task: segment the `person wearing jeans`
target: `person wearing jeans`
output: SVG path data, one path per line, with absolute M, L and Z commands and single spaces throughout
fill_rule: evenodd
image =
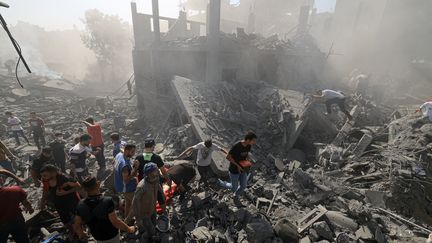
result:
M 227 158 L 230 162 L 229 170 L 230 178 L 230 182 L 226 182 L 219 180 L 219 184 L 223 187 L 227 189 L 231 189 L 234 194 L 234 200 L 238 199 L 238 197 L 242 195 L 247 186 L 248 175 L 251 165 L 249 157 L 249 153 L 251 149 L 252 145 L 256 144 L 257 137 L 254 133 L 250 132 L 245 135 L 244 140 L 237 143 L 232 147 L 228 153 Z
M 17 146 L 21 145 L 19 138 L 19 136 L 23 137 L 28 144 L 29 146 L 30 144 L 30 143 L 28 139 L 25 135 L 23 129 L 21 125 L 21 120 L 13 115 L 11 112 L 7 112 L 5 113 L 8 117 L 8 124 L 12 132 L 16 142 Z

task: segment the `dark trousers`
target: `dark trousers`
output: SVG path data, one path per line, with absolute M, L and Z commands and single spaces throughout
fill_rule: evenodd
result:
M 19 138 L 19 136 L 23 137 L 28 144 L 29 142 L 29 141 L 27 137 L 25 135 L 23 130 L 19 130 L 17 131 L 13 131 L 13 135 L 15 139 L 16 143 L 16 144 L 20 145 L 21 144 Z
M 36 129 L 38 130 L 33 130 L 33 137 L 35 144 L 39 150 L 40 148 L 41 150 L 41 144 L 43 148 L 44 146 L 45 148 L 46 143 L 44 135 L 44 132 L 42 130 Z
M 210 165 L 208 166 L 199 166 L 198 164 L 197 169 L 198 167 L 198 172 L 200 176 L 200 180 L 199 181 L 204 183 L 205 185 L 209 184 L 207 183 L 209 176 L 209 171 L 211 170 L 211 166 Z
M 104 154 L 104 146 L 103 144 L 99 146 L 92 147 L 92 151 L 94 152 L 97 151 L 97 147 L 98 148 L 102 149 L 95 155 L 97 161 L 100 168 L 105 168 L 106 166 L 106 160 Z
M 156 230 L 155 225 L 156 225 L 157 217 L 156 213 L 154 213 L 148 217 L 144 217 L 142 220 L 142 223 L 139 227 L 140 232 L 145 232 L 148 239 L 150 239 L 156 234 Z
M 345 105 L 346 98 L 332 98 L 334 99 L 329 99 L 325 102 L 326 106 L 327 112 L 329 115 L 331 112 L 331 106 L 335 104 L 336 106 L 337 104 L 339 108 L 351 121 L 352 117 L 348 111 L 346 110 Z
M 13 239 L 15 243 L 30 243 L 28 236 L 24 218 L 21 214 L 18 218 L 8 221 L 5 225 L 1 225 L 0 228 L 0 243 L 4 243 L 8 242 L 8 238 L 11 234 Z

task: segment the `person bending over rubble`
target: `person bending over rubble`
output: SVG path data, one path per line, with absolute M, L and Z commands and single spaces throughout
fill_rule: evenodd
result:
M 155 228 L 156 222 L 156 205 L 158 194 L 162 192 L 162 189 L 159 182 L 159 171 L 157 165 L 151 162 L 150 163 L 146 163 L 143 169 L 144 173 L 144 178 L 138 183 L 133 200 L 132 207 L 132 211 L 126 220 L 127 223 L 133 217 L 135 217 L 140 233 L 144 233 L 143 238 L 146 239 L 152 240 L 156 232 Z
M 3 182 L 0 182 L 0 196 L 2 205 L 0 212 L 0 243 L 4 243 L 8 242 L 9 235 L 12 235 L 14 242 L 21 243 L 30 243 L 28 236 L 24 218 L 20 208 L 21 203 L 24 207 L 26 212 L 33 214 L 34 211 L 30 203 L 27 199 L 27 194 L 21 187 L 17 186 L 11 186 L 3 187 Z M 0 175 L 8 176 L 16 180 L 18 183 L 25 184 L 25 182 L 10 172 L 4 169 L 0 169 Z
M 60 172 L 58 172 L 58 167 L 49 164 L 44 166 L 41 170 L 42 178 L 44 184 L 43 195 L 41 200 L 40 205 L 41 210 L 44 210 L 47 202 L 50 201 L 54 206 L 59 215 L 62 222 L 73 236 L 73 221 L 76 208 L 79 201 L 79 197 L 78 192 L 80 188 L 80 184 L 75 180 Z
M 10 129 L 13 133 L 16 143 L 17 147 L 21 145 L 19 138 L 19 136 L 23 137 L 29 146 L 30 144 L 30 143 L 28 139 L 25 135 L 23 129 L 21 125 L 21 120 L 15 116 L 13 116 L 12 112 L 8 112 L 4 113 L 8 116 L 8 120 L 7 122 Z
M 0 140 L 0 166 L 5 169 L 13 173 L 15 173 L 15 169 L 14 169 L 12 161 L 16 159 L 16 156 L 13 155 L 4 143 Z
M 179 200 L 181 201 L 185 198 L 185 194 L 190 188 L 191 187 L 187 185 L 195 178 L 196 174 L 195 169 L 192 164 L 187 163 L 183 163 L 181 164 L 177 164 L 168 169 L 168 176 L 177 186 L 177 190 L 180 194 Z
M 114 202 L 112 198 L 103 196 L 100 190 L 100 183 L 94 176 L 86 178 L 83 182 L 82 186 L 88 194 L 87 198 L 80 201 L 77 207 L 77 215 L 75 216 L 74 229 L 78 236 L 82 240 L 86 240 L 87 237 L 83 229 L 83 224 L 86 224 L 89 228 L 91 234 L 97 242 L 112 243 L 120 243 L 119 229 L 131 233 L 135 233 L 135 226 L 129 226 L 116 215 Z
M 91 152 L 92 152 L 89 146 L 90 144 L 91 136 L 87 134 L 83 134 L 85 135 L 80 136 L 79 141 L 75 146 L 70 149 L 69 154 L 71 167 L 70 171 L 70 175 L 75 178 L 79 181 L 81 182 L 88 174 L 88 169 L 86 163 L 87 158 L 91 156 Z
M 330 89 L 326 89 L 324 90 L 319 90 L 312 96 L 315 98 L 319 99 L 324 100 L 326 107 L 327 113 L 331 115 L 331 106 L 334 104 L 338 105 L 338 106 L 342 112 L 346 115 L 349 120 L 352 120 L 352 116 L 350 114 L 346 109 L 346 99 L 345 95 L 341 92 L 335 91 Z
M 29 122 L 33 136 L 33 137 L 35 144 L 40 151 L 41 149 L 41 148 L 45 147 L 46 143 L 45 138 L 45 125 L 44 120 L 36 115 L 36 112 L 30 112 L 30 117 Z
M 115 189 L 117 193 L 122 193 L 124 197 L 125 203 L 124 212 L 125 217 L 129 215 L 133 197 L 137 184 L 137 166 L 132 165 L 131 159 L 135 154 L 136 146 L 132 144 L 129 144 L 125 146 L 123 154 L 121 151 L 115 158 L 114 173 L 114 179 Z
M 226 182 L 219 180 L 219 184 L 224 188 L 231 189 L 234 193 L 234 200 L 237 201 L 239 196 L 243 193 L 247 186 L 248 175 L 250 171 L 251 164 L 249 156 L 249 152 L 251 151 L 251 147 L 256 144 L 257 136 L 253 132 L 249 132 L 245 135 L 244 140 L 237 143 L 232 147 L 228 153 L 227 158 L 230 162 L 229 170 L 230 182 Z
M 200 177 L 200 182 L 203 182 L 207 187 L 208 174 L 211 169 L 210 165 L 211 163 L 212 155 L 213 151 L 221 151 L 227 155 L 228 153 L 226 150 L 213 143 L 211 139 L 199 143 L 195 145 L 188 148 L 177 157 L 177 160 L 181 158 L 185 155 L 190 154 L 193 150 L 197 150 L 197 157 L 196 162 L 198 169 L 198 170 Z
M 36 187 L 40 187 L 40 181 L 41 177 L 40 172 L 43 167 L 48 164 L 56 164 L 52 155 L 52 151 L 50 147 L 44 147 L 39 157 L 33 160 L 33 162 L 30 170 L 32 179 Z
M 87 127 L 87 131 L 88 133 L 92 138 L 90 142 L 91 148 L 95 156 L 99 166 L 99 171 L 104 171 L 106 168 L 106 162 L 104 154 L 104 144 L 102 134 L 101 124 L 95 123 L 93 118 L 88 118 L 83 122 Z

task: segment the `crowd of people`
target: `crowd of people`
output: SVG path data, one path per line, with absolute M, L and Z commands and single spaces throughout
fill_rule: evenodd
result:
M 226 154 L 228 163 L 230 163 L 229 175 L 230 182 L 219 181 L 219 185 L 233 191 L 233 199 L 238 200 L 246 187 L 249 170 L 252 165 L 249 155 L 251 148 L 256 142 L 257 136 L 251 132 L 247 133 L 242 141 L 235 144 L 229 151 L 214 143 L 209 139 L 188 148 L 170 163 L 166 163 L 161 156 L 155 153 L 156 141 L 151 138 L 144 139 L 142 153 L 137 154 L 137 146 L 121 139 L 119 133 L 111 133 L 112 151 L 112 173 L 101 178 L 99 172 L 107 171 L 107 160 L 104 153 L 105 148 L 102 127 L 91 118 L 82 121 L 88 131 L 74 140 L 74 144 L 69 150 L 61 132 L 54 133 L 54 139 L 47 144 L 45 140 L 45 122 L 32 111 L 29 122 L 35 144 L 39 150 L 38 156 L 33 159 L 30 168 L 31 186 L 27 184 L 30 180 L 23 180 L 16 176 L 16 157 L 0 140 L 0 174 L 4 177 L 11 177 L 24 187 L 29 186 L 42 187 L 43 194 L 38 205 L 31 205 L 26 198 L 26 192 L 19 186 L 0 186 L 0 193 L 9 210 L 0 210 L 0 243 L 7 242 L 10 236 L 16 242 L 30 242 L 20 205 L 29 213 L 33 213 L 34 209 L 44 210 L 50 208 L 56 211 L 68 234 L 69 239 L 85 242 L 90 236 L 98 242 L 120 242 L 120 230 L 128 237 L 138 237 L 152 241 L 158 238 L 156 223 L 158 215 L 165 215 L 167 204 L 173 202 L 173 197 L 178 195 L 178 202 L 182 202 L 187 197 L 191 182 L 196 178 L 196 170 L 203 186 L 210 186 L 208 182 L 211 172 L 211 160 L 213 151 L 220 151 Z M 8 112 L 12 132 L 18 147 L 21 135 L 29 144 L 22 127 L 20 119 Z M 90 174 L 90 160 L 97 160 L 98 175 Z M 188 157 L 197 150 L 196 163 L 186 162 L 180 158 Z M 102 182 L 105 189 L 109 191 L 111 196 L 105 196 L 101 189 Z M 119 204 L 116 198 L 122 199 Z

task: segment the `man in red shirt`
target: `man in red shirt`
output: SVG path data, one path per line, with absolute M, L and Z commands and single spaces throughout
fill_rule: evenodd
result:
M 3 187 L 0 182 L 0 196 L 2 203 L 0 214 L 0 243 L 7 243 L 10 234 L 16 243 L 30 243 L 30 241 L 27 234 L 27 230 L 25 225 L 25 221 L 20 208 L 20 203 L 24 206 L 26 211 L 32 214 L 34 211 L 31 205 L 27 200 L 27 194 L 21 187 L 17 186 L 13 186 Z M 0 175 L 5 175 L 13 178 L 19 182 L 24 183 L 23 181 L 8 171 L 0 169 Z
M 82 122 L 87 126 L 87 131 L 88 133 L 92 138 L 90 142 L 91 147 L 93 151 L 99 166 L 100 171 L 104 171 L 106 167 L 106 165 L 104 153 L 104 145 L 101 126 L 100 124 L 94 122 L 94 119 L 91 117 Z

